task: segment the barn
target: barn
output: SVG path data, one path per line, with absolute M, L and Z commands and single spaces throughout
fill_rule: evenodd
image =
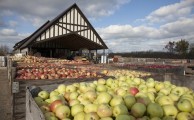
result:
M 73 5 L 57 16 L 57 17 L 50 21 L 45 22 L 42 26 L 29 36 L 15 44 L 14 49 L 14 53 L 21 53 L 25 55 L 36 55 L 38 54 L 44 57 L 49 57 L 58 58 L 67 56 L 72 53 L 77 54 L 82 54 L 83 51 L 88 53 L 89 54 L 97 54 L 98 49 L 99 50 L 103 50 L 108 49 L 108 48 L 102 39 L 96 31 L 83 13 L 77 5 L 78 4 L 73 4 Z

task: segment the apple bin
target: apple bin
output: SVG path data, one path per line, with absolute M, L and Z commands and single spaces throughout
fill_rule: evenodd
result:
M 114 76 L 117 78 L 108 78 L 104 79 L 100 78 L 97 80 L 79 81 L 67 82 L 67 81 L 59 83 L 46 85 L 36 86 L 30 86 L 26 88 L 26 120 L 48 120 L 52 118 L 54 120 L 62 120 L 67 119 L 82 120 L 81 116 L 85 116 L 85 120 L 90 120 L 90 118 L 97 120 L 103 119 L 112 120 L 128 120 L 156 118 L 159 119 L 194 120 L 194 93 L 190 86 L 189 88 L 182 86 L 186 86 L 189 82 L 185 83 L 180 81 L 175 83 L 176 85 L 173 84 L 176 78 L 172 75 L 168 75 L 164 76 L 163 80 L 157 81 L 162 76 L 151 78 L 150 76 L 142 78 L 138 77 L 133 78 L 122 75 L 123 76 Z M 168 81 L 164 81 L 164 77 L 169 80 L 172 79 L 174 80 Z M 193 78 L 191 79 L 190 83 L 194 82 Z M 67 87 L 73 86 L 74 87 L 71 89 Z

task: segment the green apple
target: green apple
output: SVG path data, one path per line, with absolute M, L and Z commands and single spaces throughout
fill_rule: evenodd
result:
M 147 94 L 148 98 L 152 101 L 150 102 L 154 102 L 155 98 L 155 97 L 154 93 L 150 92 L 148 92 Z
M 79 93 L 74 91 L 75 92 L 71 92 L 69 96 L 69 98 L 70 100 L 77 99 L 77 98 L 79 95 Z
M 100 119 L 96 112 L 89 112 L 91 113 L 86 113 L 85 116 L 85 120 L 99 120 Z
M 67 85 L 66 88 L 66 90 L 64 91 L 69 92 L 74 92 L 78 89 L 74 86 L 72 85 Z
M 85 120 L 85 113 L 84 112 L 80 112 L 78 113 L 74 116 L 74 120 Z
M 54 102 L 56 100 L 61 100 L 61 96 L 57 95 L 55 96 L 50 97 L 51 102 Z
M 147 93 L 148 92 L 156 93 L 156 89 L 154 88 L 148 87 L 147 89 Z
M 150 118 L 152 118 L 156 117 L 161 118 L 163 115 L 163 110 L 161 106 L 157 103 L 150 103 L 149 105 L 148 103 L 147 109 L 147 113 Z
M 95 89 L 96 88 L 96 84 L 92 83 L 89 83 L 89 86 Z
M 40 108 L 43 113 L 50 112 L 51 111 L 48 105 L 43 105 L 41 106 L 40 107 Z
M 139 88 L 138 89 L 140 92 L 147 93 L 147 86 L 143 84 L 139 85 Z
M 105 92 L 103 92 L 99 93 L 99 95 L 97 97 L 98 104 L 105 103 L 109 103 L 112 97 L 109 93 Z
M 116 116 L 116 119 L 114 120 L 135 120 L 135 118 L 133 116 L 129 115 L 120 115 Z
M 113 90 L 114 89 L 118 88 L 118 84 L 114 83 L 110 86 Z
M 34 99 L 37 105 L 40 106 L 44 105 L 44 102 L 42 98 L 40 97 L 35 97 Z
M 134 117 L 138 118 L 143 116 L 146 111 L 146 106 L 142 103 L 135 103 L 131 108 L 131 112 Z
M 47 102 L 49 105 L 51 103 L 51 99 L 46 99 L 45 102 Z
M 180 101 L 182 99 L 186 99 L 189 100 L 192 105 L 193 109 L 194 107 L 194 99 L 192 99 L 188 97 L 184 97 L 180 98 Z
M 191 102 L 189 100 L 185 99 L 180 99 L 177 104 L 177 107 L 179 111 L 186 112 L 191 112 L 193 107 L 192 106 Z
M 173 118 L 176 118 L 178 112 L 177 108 L 173 105 L 163 105 L 162 107 L 164 112 L 164 116 L 169 116 Z
M 97 83 L 100 84 L 104 84 L 102 85 L 106 84 L 106 80 L 102 78 L 101 78 L 99 79 L 98 79 Z
M 64 94 L 66 90 L 66 86 L 64 84 L 60 84 L 57 88 L 57 89 L 60 94 Z
M 183 99 L 181 98 L 187 98 L 194 99 L 192 95 L 190 94 L 184 94 L 179 98 Z
M 180 97 L 177 95 L 173 93 L 171 93 L 168 95 L 174 102 L 175 100 L 175 102 L 179 100 Z
M 128 95 L 124 97 L 124 101 L 126 106 L 127 106 L 128 110 L 130 110 L 132 106 L 136 103 L 136 98 L 134 96 Z
M 157 82 L 156 81 L 155 86 L 156 91 L 159 91 L 166 86 L 163 85 L 165 84 L 161 82 Z
M 85 111 L 84 110 L 84 106 L 81 104 L 77 104 L 71 107 L 71 115 L 74 116 L 78 113 L 81 112 Z
M 117 104 L 119 105 L 115 105 L 113 108 L 113 116 L 116 117 L 119 115 L 128 115 L 128 111 L 127 107 L 123 104 Z
M 92 102 L 93 101 L 97 98 L 97 93 L 94 91 L 87 91 L 84 95 L 85 99 L 86 99 Z
M 194 116 L 191 114 L 187 112 L 182 112 L 178 113 L 178 114 L 176 118 L 178 120 L 194 120 Z
M 87 113 L 93 112 L 97 112 L 98 106 L 99 105 L 95 104 L 89 103 L 91 104 L 86 104 L 84 107 L 84 112 Z
M 70 116 L 70 108 L 69 107 L 65 105 L 60 105 L 62 106 L 57 107 L 55 112 L 56 116 L 60 119 L 67 118 Z
M 146 84 L 147 87 L 153 88 L 155 86 L 155 82 L 153 81 L 147 81 Z
M 162 88 L 162 90 L 161 88 L 159 92 L 163 93 L 165 95 L 169 95 L 171 91 L 171 88 Z
M 53 112 L 47 112 L 44 114 L 45 120 L 58 120 L 58 119 Z
M 168 96 L 164 96 L 166 95 L 159 97 L 157 101 L 161 106 L 166 105 L 173 105 L 174 103 L 174 101 Z
M 50 98 L 53 96 L 58 96 L 59 94 L 59 92 L 55 91 L 51 91 L 50 94 Z
M 184 88 L 182 87 L 176 87 L 172 89 L 171 92 L 172 93 L 173 93 L 179 96 L 183 95 L 185 92 Z
M 134 78 L 133 81 L 137 84 L 135 85 L 140 85 L 141 81 L 141 79 L 139 78 Z
M 101 92 L 106 92 L 107 90 L 106 86 L 101 84 L 98 84 L 96 88 L 96 91 Z
M 49 97 L 49 93 L 46 91 L 40 91 L 38 94 L 39 98 L 40 97 L 44 100 L 48 99 Z
M 128 92 L 122 88 L 118 88 L 116 91 L 116 94 L 120 96 L 126 96 L 124 95 Z
M 117 95 L 115 96 L 111 99 L 110 104 L 112 107 L 117 105 L 120 104 L 124 104 L 123 98 L 120 96 Z
M 112 115 L 112 108 L 108 105 L 110 104 L 104 103 L 102 105 L 101 103 L 98 107 L 97 112 L 98 116 L 102 118 L 105 117 L 111 117 Z
M 111 86 L 113 82 L 113 79 L 112 78 L 108 78 L 106 81 L 106 85 L 109 86 Z
M 73 85 L 77 88 L 79 88 L 79 83 L 73 83 Z

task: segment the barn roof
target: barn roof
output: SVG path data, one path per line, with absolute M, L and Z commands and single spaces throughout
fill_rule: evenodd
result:
M 86 48 L 91 50 L 100 49 L 108 49 L 108 48 L 102 39 L 87 19 L 80 9 L 76 4 L 74 4 L 71 6 L 66 10 L 60 14 L 55 18 L 51 21 L 48 21 L 44 24 L 37 30 L 31 35 L 23 40 L 15 44 L 14 49 L 23 49 L 28 47 L 33 48 L 62 48 L 74 50 L 78 50 L 81 48 Z

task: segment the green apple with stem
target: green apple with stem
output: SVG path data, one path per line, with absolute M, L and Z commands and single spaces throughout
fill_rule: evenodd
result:
M 177 109 L 174 105 L 163 105 L 162 107 L 164 112 L 164 116 L 169 116 L 173 118 L 176 118 L 177 114 L 178 114 L 178 110 Z
M 68 85 L 67 84 L 66 89 L 65 91 L 68 92 L 74 92 L 78 89 L 73 85 Z
M 172 93 L 173 93 L 179 96 L 183 95 L 185 92 L 184 88 L 182 87 L 176 87 L 172 89 L 171 92 Z
M 46 91 L 40 91 L 38 94 L 39 98 L 40 97 L 44 100 L 48 99 L 49 97 L 49 93 Z
M 177 107 L 179 111 L 186 112 L 191 112 L 193 108 L 191 102 L 189 100 L 185 99 L 180 99 L 177 104 Z

